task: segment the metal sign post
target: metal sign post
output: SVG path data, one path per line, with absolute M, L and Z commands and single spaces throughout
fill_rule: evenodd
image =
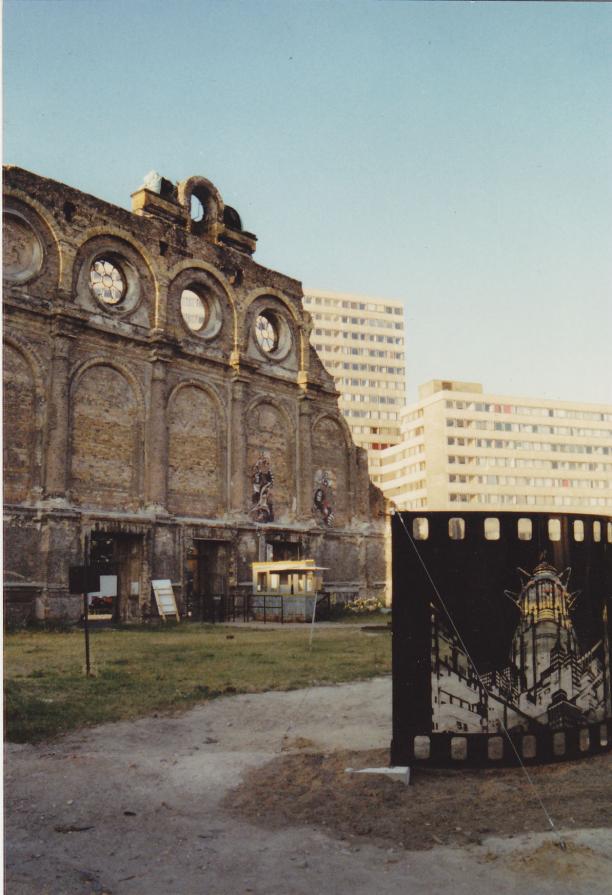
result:
M 83 593 L 83 613 L 84 625 L 85 647 L 86 676 L 91 676 L 90 659 L 89 623 L 88 602 L 88 597 L 87 593 Z
M 69 592 L 72 594 L 81 594 L 83 598 L 83 619 L 85 643 L 85 657 L 86 675 L 91 676 L 89 628 L 88 593 L 100 590 L 100 574 L 89 567 L 90 566 L 71 566 L 69 569 Z

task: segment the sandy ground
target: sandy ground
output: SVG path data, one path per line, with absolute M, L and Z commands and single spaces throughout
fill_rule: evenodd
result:
M 257 895 L 367 895 L 389 893 L 406 895 L 539 893 L 612 895 L 612 841 L 610 813 L 602 803 L 589 819 L 583 798 L 581 812 L 563 814 L 564 851 L 551 833 L 525 832 L 533 815 L 522 821 L 513 801 L 516 823 L 496 836 L 491 803 L 469 830 L 451 830 L 453 809 L 464 821 L 467 802 L 473 815 L 485 789 L 503 817 L 512 781 L 451 774 L 416 778 L 415 786 L 343 775 L 346 760 L 359 767 L 388 747 L 390 736 L 390 679 L 289 692 L 224 697 L 177 717 L 162 716 L 101 726 L 37 746 L 8 745 L 6 752 L 6 892 L 13 895 L 222 895 L 251 892 Z M 610 790 L 610 766 L 600 757 L 593 771 L 557 772 L 549 795 L 568 805 L 581 798 L 580 773 L 587 773 L 586 790 L 598 797 L 597 779 Z M 418 799 L 420 808 L 410 823 L 410 799 Z M 431 804 L 429 821 L 424 820 L 427 802 Z M 421 831 L 410 838 L 410 826 Z

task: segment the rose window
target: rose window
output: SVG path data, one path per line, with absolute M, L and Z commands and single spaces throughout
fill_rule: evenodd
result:
M 278 346 L 278 330 L 272 315 L 267 313 L 263 313 L 257 316 L 255 324 L 255 335 L 260 348 L 267 353 L 275 351 Z
M 115 305 L 121 302 L 125 295 L 126 289 L 126 283 L 121 271 L 111 260 L 103 258 L 95 261 L 91 268 L 90 275 L 90 284 L 93 292 L 97 299 L 102 302 L 109 305 Z

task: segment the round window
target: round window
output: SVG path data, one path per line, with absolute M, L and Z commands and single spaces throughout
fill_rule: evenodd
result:
M 117 305 L 124 299 L 126 292 L 126 281 L 120 268 L 110 258 L 100 258 L 92 264 L 90 271 L 90 283 L 92 291 L 97 299 L 107 305 Z
M 273 352 L 278 348 L 279 338 L 278 327 L 274 316 L 268 312 L 263 312 L 257 316 L 255 324 L 255 333 L 256 339 L 261 349 L 267 353 Z
M 180 302 L 181 313 L 185 322 L 189 329 L 195 332 L 201 331 L 205 325 L 208 317 L 206 304 L 199 294 L 192 289 L 189 288 L 182 290 Z

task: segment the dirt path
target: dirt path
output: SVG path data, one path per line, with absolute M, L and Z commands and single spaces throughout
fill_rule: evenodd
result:
M 566 852 L 557 848 L 549 834 L 527 833 L 499 839 L 480 832 L 476 840 L 447 837 L 443 824 L 422 851 L 406 850 L 393 830 L 393 816 L 419 789 L 385 781 L 347 782 L 343 775 L 344 751 L 386 750 L 390 737 L 390 678 L 368 682 L 288 692 L 222 698 L 177 717 L 153 717 L 133 722 L 106 725 L 39 746 L 8 746 L 6 773 L 6 890 L 9 895 L 222 895 L 251 892 L 257 895 L 370 895 L 376 893 L 427 895 L 451 891 L 456 895 L 547 893 L 612 894 L 612 839 L 609 813 L 569 826 Z M 580 799 L 580 780 L 573 777 L 572 789 L 556 781 L 562 798 Z M 367 812 L 384 818 L 389 827 L 365 833 Z M 359 831 L 333 813 L 333 802 L 341 814 L 361 821 Z M 378 794 L 371 804 L 358 793 L 363 784 Z M 301 793 L 290 787 L 293 773 L 302 775 Z M 447 798 L 445 817 L 463 800 Z M 318 787 L 320 811 L 310 791 Z M 595 771 L 595 779 L 610 771 L 603 766 Z M 602 829 L 577 829 L 600 822 Z M 438 798 L 447 789 L 438 779 Z M 261 806 L 253 810 L 253 794 Z M 430 800 L 435 824 L 435 800 Z M 493 831 L 489 819 L 481 825 Z M 419 813 L 416 824 L 427 823 Z M 316 764 L 323 776 L 312 773 Z M 302 780 L 312 778 L 312 788 Z

